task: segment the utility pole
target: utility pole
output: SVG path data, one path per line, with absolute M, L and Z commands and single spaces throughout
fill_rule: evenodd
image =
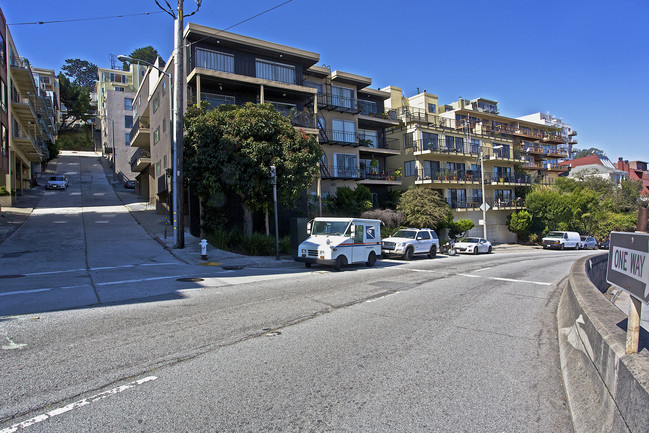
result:
M 185 78 L 183 72 L 184 53 L 183 34 L 183 17 L 194 15 L 200 8 L 202 0 L 195 0 L 196 10 L 190 14 L 184 15 L 183 0 L 178 0 L 175 12 L 166 0 L 166 7 L 162 6 L 159 1 L 155 0 L 157 5 L 174 19 L 174 72 L 173 76 L 174 86 L 173 96 L 174 100 L 173 122 L 174 130 L 172 140 L 172 185 L 174 197 L 172 205 L 175 248 L 180 249 L 184 248 L 184 226 L 183 207 L 184 203 L 183 170 L 183 92 L 185 87 L 184 82 Z

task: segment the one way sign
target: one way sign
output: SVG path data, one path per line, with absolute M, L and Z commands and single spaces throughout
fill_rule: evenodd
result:
M 607 281 L 625 290 L 638 299 L 646 303 L 649 302 L 649 234 L 639 233 L 611 232 L 607 274 Z

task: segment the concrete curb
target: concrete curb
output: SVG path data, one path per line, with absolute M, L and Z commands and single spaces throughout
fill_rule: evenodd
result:
M 600 283 L 606 272 L 607 254 L 585 257 L 574 262 L 557 310 L 558 331 L 561 367 L 575 432 L 605 431 L 610 432 L 645 432 L 649 423 L 649 350 L 646 346 L 637 354 L 629 355 L 625 354 L 626 324 L 626 315 L 608 301 L 591 281 L 589 275 Z

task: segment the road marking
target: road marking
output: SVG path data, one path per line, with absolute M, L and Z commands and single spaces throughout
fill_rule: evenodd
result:
M 514 279 L 495 277 L 487 277 L 487 278 L 495 280 L 511 282 L 519 282 L 533 284 L 549 286 L 553 284 L 552 283 L 542 282 L 532 281 L 526 280 Z
M 479 275 L 465 274 L 464 274 L 458 274 L 456 275 L 463 276 L 473 278 L 484 278 L 480 276 Z
M 125 268 L 133 268 L 139 266 L 159 266 L 178 265 L 178 263 L 149 263 L 151 264 L 128 265 L 123 265 L 107 267 L 102 267 L 90 268 L 89 271 L 105 270 Z M 48 271 L 31 273 L 23 274 L 26 276 L 31 276 L 46 275 L 63 273 L 80 272 L 87 271 L 83 268 L 78 269 L 66 270 L 52 271 Z
M 20 423 L 15 424 L 10 427 L 0 430 L 0 433 L 13 433 L 17 431 L 44 421 L 54 417 L 82 407 L 105 398 L 112 396 L 150 381 L 156 380 L 157 376 L 150 376 L 112 389 L 95 395 L 85 399 L 82 399 L 67 405 L 29 419 Z
M 3 345 L 1 348 L 4 350 L 8 350 L 21 349 L 23 348 L 27 345 L 23 343 L 16 343 L 12 340 L 9 337 L 7 332 L 5 331 L 1 331 L 0 333 L 4 335 L 9 343 L 8 345 Z
M 551 286 L 553 283 L 542 282 L 525 280 L 518 279 L 514 279 L 498 277 L 494 277 L 461 273 L 452 274 L 439 271 L 428 270 L 418 269 L 413 269 L 403 268 L 409 271 L 418 272 L 432 273 L 436 273 L 445 275 L 450 276 L 454 275 L 472 278 L 476 278 L 489 279 L 493 280 L 502 281 L 522 283 L 533 284 L 547 286 Z
M 125 280 L 100 283 L 96 283 L 97 286 L 102 286 L 122 284 L 131 283 L 141 282 L 146 281 L 150 281 L 168 279 L 173 279 L 182 277 L 182 275 L 175 275 L 173 276 L 155 277 L 140 279 Z
M 5 292 L 0 293 L 0 296 L 4 296 L 20 294 L 25 294 L 39 292 L 49 291 L 51 289 L 47 288 L 41 288 L 43 289 L 23 290 L 21 291 Z

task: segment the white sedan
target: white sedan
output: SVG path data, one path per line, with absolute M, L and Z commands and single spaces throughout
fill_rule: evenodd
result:
M 470 237 L 468 238 L 464 238 L 454 244 L 455 248 L 458 252 L 462 252 L 475 254 L 482 253 L 492 253 L 492 245 L 487 239 L 474 237 Z

